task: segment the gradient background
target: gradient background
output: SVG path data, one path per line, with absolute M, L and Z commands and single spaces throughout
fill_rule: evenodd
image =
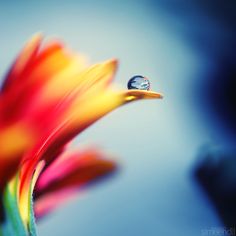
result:
M 214 76 L 229 70 L 226 63 L 235 57 L 232 52 L 235 47 L 235 36 L 233 32 L 231 1 L 220 5 L 215 1 L 166 1 L 162 0 L 156 1 L 77 1 L 73 0 L 61 1 L 12 1 L 0 3 L 0 49 L 1 53 L 0 73 L 2 78 L 8 67 L 27 39 L 37 31 L 43 31 L 45 35 L 60 38 L 70 47 L 89 56 L 92 63 L 115 57 L 119 59 L 120 66 L 115 82 L 122 88 L 126 88 L 127 81 L 133 74 L 141 74 L 150 78 L 153 90 L 164 93 L 165 99 L 158 101 L 143 101 L 126 106 L 113 112 L 91 127 L 77 138 L 77 143 L 94 143 L 115 154 L 121 166 L 119 173 L 112 178 L 79 195 L 76 199 L 61 207 L 38 225 L 39 236 L 64 235 L 99 236 L 117 236 L 126 235 L 130 236 L 183 235 L 200 236 L 204 230 L 214 227 L 223 227 L 213 207 L 192 177 L 192 171 L 201 147 L 208 144 L 229 146 L 234 143 L 234 135 L 228 119 L 220 115 L 225 113 L 216 105 L 225 98 L 220 94 L 222 86 L 214 87 L 218 80 Z

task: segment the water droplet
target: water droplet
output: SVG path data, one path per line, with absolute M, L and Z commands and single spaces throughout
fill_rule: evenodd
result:
M 137 76 L 134 76 L 129 80 L 127 85 L 128 89 L 132 89 L 145 90 L 149 90 L 150 88 L 150 82 L 146 77 L 139 75 L 135 75 Z

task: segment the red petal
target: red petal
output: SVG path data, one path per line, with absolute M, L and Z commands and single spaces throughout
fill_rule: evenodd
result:
M 34 194 L 35 198 L 35 213 L 38 218 L 42 216 L 56 207 L 60 203 L 66 200 L 78 190 L 111 173 L 115 171 L 117 167 L 114 161 L 108 160 L 103 158 L 104 155 L 95 150 L 86 150 L 84 151 L 79 151 L 72 153 L 67 152 L 63 154 L 48 167 L 42 174 L 37 182 L 36 187 Z
M 10 88 L 9 87 L 13 86 L 14 84 L 11 83 L 19 82 L 21 82 L 17 80 L 22 77 L 22 73 L 28 68 L 36 56 L 37 53 L 39 49 L 40 45 L 42 41 L 42 36 L 39 34 L 38 34 L 33 37 L 30 40 L 26 45 L 24 49 L 21 52 L 12 66 L 10 70 L 7 75 L 2 88 L 2 92 Z

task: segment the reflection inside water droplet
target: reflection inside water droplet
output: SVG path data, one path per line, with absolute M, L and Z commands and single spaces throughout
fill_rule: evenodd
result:
M 137 76 L 134 76 L 129 80 L 127 85 L 128 89 L 132 89 L 145 90 L 149 90 L 150 88 L 150 82 L 146 77 L 139 75 L 135 75 Z

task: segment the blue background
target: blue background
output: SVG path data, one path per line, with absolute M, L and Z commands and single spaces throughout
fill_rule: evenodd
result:
M 28 38 L 36 32 L 42 31 L 46 36 L 60 38 L 70 47 L 87 55 L 92 63 L 118 57 L 120 64 L 115 82 L 122 88 L 126 88 L 128 79 L 134 75 L 141 74 L 150 78 L 152 89 L 161 92 L 166 96 L 163 100 L 143 101 L 131 104 L 114 111 L 92 126 L 77 138 L 76 143 L 88 143 L 97 144 L 115 155 L 120 165 L 120 172 L 112 178 L 84 192 L 78 194 L 77 198 L 63 206 L 39 223 L 38 228 L 39 235 L 48 236 L 55 235 L 59 236 L 70 235 L 93 236 L 116 236 L 127 235 L 131 236 L 182 235 L 203 236 L 203 230 L 222 226 L 210 202 L 192 177 L 192 171 L 202 145 L 214 143 L 230 143 L 230 136 L 221 125 L 221 121 L 216 114 L 208 112 L 210 108 L 203 109 L 204 98 L 201 87 L 205 82 L 207 76 L 217 65 L 214 52 L 220 52 L 225 50 L 223 42 L 227 36 L 226 28 L 220 26 L 218 21 L 213 19 L 194 1 L 124 1 L 51 1 L 12 1 L 0 3 L 0 27 L 1 31 L 0 44 L 0 71 L 2 78 L 17 53 Z

